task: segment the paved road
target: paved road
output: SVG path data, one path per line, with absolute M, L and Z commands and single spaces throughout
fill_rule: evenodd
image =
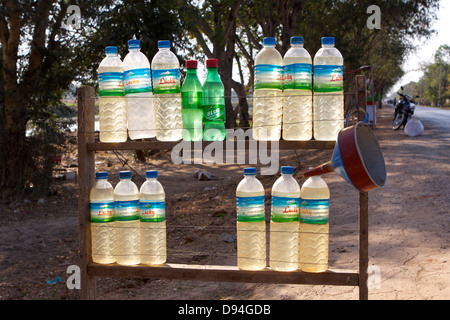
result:
M 421 120 L 426 130 L 432 130 L 439 135 L 439 140 L 443 140 L 450 141 L 450 109 L 442 109 L 430 107 L 417 106 L 414 114 L 416 118 Z

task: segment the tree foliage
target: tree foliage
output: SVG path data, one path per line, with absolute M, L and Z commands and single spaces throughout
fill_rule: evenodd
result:
M 435 54 L 433 63 L 424 65 L 424 75 L 416 85 L 415 83 L 415 93 L 421 96 L 422 103 L 435 106 L 450 106 L 450 92 L 450 45 L 441 45 Z
M 75 1 L 59 0 L 0 0 L 0 187 L 5 197 L 22 193 L 26 184 L 47 188 L 52 157 L 61 143 L 57 119 L 68 110 L 61 102 L 62 95 L 74 84 L 96 85 L 97 79 L 96 69 L 104 54 L 104 46 L 116 45 L 122 58 L 127 52 L 127 40 L 135 37 L 141 41 L 143 52 L 151 59 L 156 52 L 158 40 L 171 40 L 180 60 L 215 58 L 219 59 L 219 71 L 226 90 L 226 116 L 228 128 L 235 126 L 239 114 L 239 125 L 248 126 L 249 118 L 247 95 L 252 92 L 254 59 L 261 46 L 263 37 L 270 36 L 277 38 L 279 51 L 283 54 L 288 50 L 290 36 L 301 35 L 305 38 L 305 46 L 312 55 L 319 49 L 321 36 L 335 36 L 337 48 L 344 54 L 344 70 L 353 70 L 369 64 L 374 66 L 374 84 L 378 92 L 391 86 L 403 73 L 401 65 L 412 46 L 408 37 L 429 37 L 439 0 L 284 0 L 203 0 L 129 0 L 79 0 Z M 381 8 L 381 29 L 370 29 L 365 25 L 369 16 L 366 11 L 371 4 Z M 81 10 L 81 28 L 66 26 L 69 5 L 77 5 Z M 239 105 L 235 109 L 231 103 L 232 89 L 239 97 Z M 25 135 L 31 122 L 36 129 L 32 138 Z M 430 66 L 430 80 L 437 71 Z M 351 78 L 347 77 L 347 90 L 351 83 Z M 430 92 L 436 86 L 430 82 Z

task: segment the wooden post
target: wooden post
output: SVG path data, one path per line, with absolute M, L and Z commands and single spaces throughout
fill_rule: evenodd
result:
M 368 288 L 367 284 L 368 276 L 367 269 L 368 271 L 368 262 L 369 258 L 368 253 L 368 192 L 360 192 L 359 195 L 359 300 L 368 300 Z
M 96 278 L 88 274 L 87 270 L 87 266 L 91 261 L 91 239 L 90 222 L 89 199 L 90 189 L 94 183 L 95 166 L 94 151 L 88 151 L 87 144 L 94 142 L 95 132 L 95 115 L 94 111 L 95 105 L 95 91 L 93 87 L 83 86 L 77 90 L 78 102 L 78 202 L 79 224 L 79 251 L 81 284 L 80 299 L 86 300 L 95 298 L 96 294 Z
M 367 111 L 367 100 L 366 81 L 366 77 L 363 75 L 357 75 L 355 78 L 355 82 L 356 88 L 355 86 L 356 100 L 356 106 L 362 108 Z M 362 119 L 358 118 L 358 121 L 362 121 L 365 119 Z M 358 113 L 358 117 L 363 116 Z

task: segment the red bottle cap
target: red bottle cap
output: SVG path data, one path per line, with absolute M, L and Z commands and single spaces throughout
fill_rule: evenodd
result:
M 186 63 L 186 68 L 191 69 L 196 69 L 197 67 L 197 60 L 187 60 Z
M 207 58 L 206 63 L 207 68 L 217 68 L 218 66 L 218 60 L 216 59 L 208 59 Z

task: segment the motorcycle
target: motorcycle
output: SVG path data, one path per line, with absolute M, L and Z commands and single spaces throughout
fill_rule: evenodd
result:
M 402 126 L 405 127 L 408 121 L 414 113 L 416 104 L 410 95 L 403 93 L 403 87 L 401 87 L 402 92 L 397 93 L 400 97 L 400 101 L 396 104 L 394 118 L 392 126 L 393 130 L 399 130 Z

